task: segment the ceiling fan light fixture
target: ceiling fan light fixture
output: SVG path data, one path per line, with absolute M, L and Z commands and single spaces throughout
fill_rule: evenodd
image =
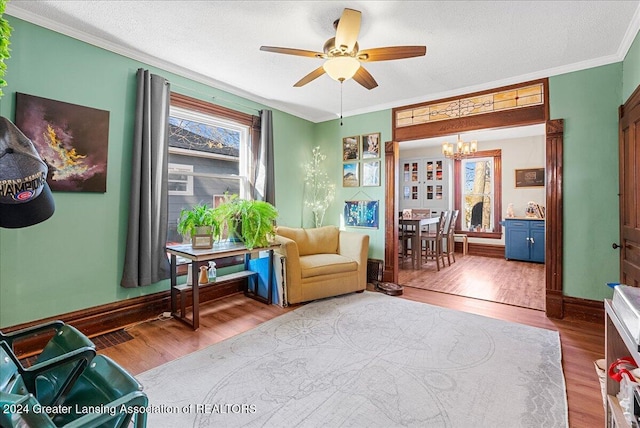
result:
M 325 72 L 333 79 L 337 81 L 344 81 L 352 78 L 356 73 L 360 67 L 360 64 L 358 60 L 349 56 L 344 56 L 340 57 L 329 58 L 323 65 Z

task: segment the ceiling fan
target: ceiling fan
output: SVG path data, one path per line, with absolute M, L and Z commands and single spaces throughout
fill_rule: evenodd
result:
M 361 11 L 345 8 L 340 18 L 333 23 L 336 30 L 336 35 L 325 42 L 323 52 L 317 52 L 299 49 L 267 46 L 261 46 L 260 50 L 270 52 L 322 59 L 326 60 L 324 64 L 305 76 L 293 85 L 300 88 L 326 73 L 335 80 L 342 82 L 351 78 L 361 85 L 370 90 L 378 86 L 374 78 L 361 64 L 367 62 L 384 61 L 422 56 L 426 55 L 426 46 L 398 46 L 367 49 L 361 51 L 357 42 L 361 21 Z

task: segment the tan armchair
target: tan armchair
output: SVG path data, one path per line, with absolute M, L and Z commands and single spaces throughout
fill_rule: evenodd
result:
M 276 241 L 282 245 L 274 251 L 285 257 L 285 275 L 286 301 L 291 304 L 304 302 L 353 292 L 365 290 L 369 237 L 365 234 L 341 231 L 336 226 L 328 226 L 310 229 L 282 227 L 276 229 Z

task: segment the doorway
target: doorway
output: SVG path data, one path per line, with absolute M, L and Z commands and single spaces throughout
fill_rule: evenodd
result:
M 404 141 L 448 135 L 454 132 L 464 132 L 485 129 L 497 129 L 536 124 L 545 124 L 545 186 L 546 190 L 545 203 L 545 314 L 552 318 L 562 318 L 564 314 L 562 271 L 563 255 L 562 180 L 563 158 L 563 119 L 550 120 L 548 109 L 548 79 L 535 81 L 444 99 L 422 104 L 394 108 L 392 112 L 393 141 L 385 143 L 386 202 L 385 211 L 385 256 L 384 281 L 398 282 L 398 217 L 399 195 L 395 185 L 398 179 L 399 144 Z M 483 108 L 488 104 L 475 104 L 479 97 L 486 99 L 488 103 L 498 102 L 498 96 L 508 95 L 512 97 L 509 102 L 514 106 L 488 112 Z M 447 116 L 441 120 L 431 120 L 430 109 L 436 109 L 433 113 Z M 536 92 L 520 98 L 521 89 L 534 88 Z M 483 107 L 476 112 L 476 106 Z
M 459 233 L 469 234 L 468 240 L 472 254 L 465 256 L 459 253 L 455 263 L 447 264 L 437 271 L 434 260 L 421 259 L 419 271 L 402 256 L 399 263 L 399 283 L 406 286 L 485 300 L 538 310 L 545 310 L 545 270 L 544 263 L 504 258 L 505 238 L 504 230 L 497 222 L 504 218 L 508 205 L 517 219 L 525 218 L 528 203 L 532 201 L 544 208 L 546 196 L 544 184 L 535 186 L 516 186 L 515 170 L 545 166 L 545 128 L 542 124 L 517 127 L 476 131 L 434 138 L 399 142 L 400 175 L 399 186 L 399 212 L 421 204 L 421 208 L 437 213 L 441 210 L 461 209 L 461 221 L 457 227 Z M 473 197 L 465 203 L 465 197 L 452 189 L 477 187 L 473 171 L 474 158 L 469 158 L 470 165 L 453 168 L 453 160 L 444 158 L 441 148 L 443 143 L 458 140 L 467 141 L 477 140 L 478 153 L 499 152 L 499 161 L 483 174 L 482 182 L 488 176 L 494 188 L 487 197 L 488 207 L 481 212 L 473 207 Z M 429 167 L 421 173 L 419 167 L 423 165 L 438 164 L 442 173 L 432 182 L 428 180 Z M 407 182 L 405 168 L 417 164 L 419 181 L 411 177 Z M 416 198 L 415 185 L 424 186 L 422 199 Z M 536 237 L 539 248 L 544 250 L 544 232 Z M 474 220 L 474 216 L 486 218 L 480 234 L 476 226 L 484 223 L 479 219 Z M 442 189 L 434 196 L 427 191 L 431 187 Z M 462 184 L 466 176 L 471 180 L 467 185 Z M 544 228 L 544 222 L 536 221 L 537 225 Z M 493 175 L 500 175 L 499 179 L 492 180 Z M 526 244 L 525 249 L 534 245 Z

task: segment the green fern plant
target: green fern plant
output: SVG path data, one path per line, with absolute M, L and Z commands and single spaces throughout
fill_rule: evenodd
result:
M 265 201 L 249 200 L 239 198 L 235 193 L 234 195 L 226 195 L 225 201 L 214 209 L 214 215 L 221 224 L 226 224 L 227 228 L 232 239 L 234 236 L 238 239 L 249 249 L 264 247 L 269 246 L 269 238 L 275 234 L 275 221 L 278 216 L 278 211 L 273 205 Z
M 10 36 L 13 29 L 9 24 L 7 20 L 3 17 L 7 1 L 5 0 L 0 0 L 0 98 L 4 95 L 1 87 L 7 86 L 7 82 L 4 79 L 4 77 L 7 67 L 3 60 L 10 58 L 10 51 L 9 47 L 10 43 Z

